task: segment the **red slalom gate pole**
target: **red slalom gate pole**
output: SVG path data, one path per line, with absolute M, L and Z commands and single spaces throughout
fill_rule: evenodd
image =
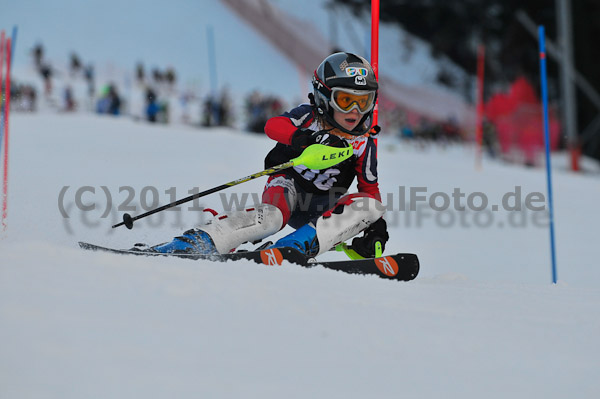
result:
M 11 39 L 7 37 L 6 44 L 6 51 L 5 51 L 7 67 L 5 90 L 4 125 L 4 163 L 3 186 L 3 191 L 2 195 L 3 199 L 2 214 L 2 220 L 3 230 L 6 231 L 7 226 L 6 221 L 7 217 L 8 199 L 8 182 L 9 138 L 9 131 L 10 87 L 11 47 Z
M 484 101 L 484 79 L 485 57 L 485 48 L 483 45 L 479 45 L 478 49 L 477 62 L 477 110 L 476 133 L 476 141 L 477 145 L 476 156 L 476 168 L 481 170 L 482 162 L 483 129 Z
M 3 29 L 0 35 L 0 159 L 1 159 L 4 128 L 3 129 L 4 123 L 4 116 L 1 110 L 2 110 L 3 96 L 1 90 L 2 85 L 3 77 L 4 57 L 3 59 L 5 44 L 5 33 Z
M 379 0 L 371 0 L 371 65 L 376 77 L 377 81 L 379 76 L 378 69 L 379 41 L 379 16 L 380 4 Z M 373 118 L 373 125 L 376 125 L 378 122 L 378 104 L 379 100 L 378 99 L 374 107 Z M 375 140 L 376 145 L 378 140 Z

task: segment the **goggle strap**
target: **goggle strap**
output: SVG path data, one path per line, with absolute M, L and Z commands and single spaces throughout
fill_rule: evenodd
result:
M 314 80 L 318 83 L 317 90 L 327 97 L 331 97 L 330 96 L 332 92 L 332 89 L 327 86 L 317 75 L 317 71 L 315 69 L 314 74 Z

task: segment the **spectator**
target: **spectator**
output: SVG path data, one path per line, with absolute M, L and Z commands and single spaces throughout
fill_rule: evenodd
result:
M 40 71 L 42 67 L 43 61 L 44 52 L 43 45 L 39 43 L 34 47 L 33 51 L 34 63 L 36 70 Z
M 145 72 L 144 67 L 142 63 L 138 63 L 136 67 L 136 79 L 137 83 L 141 85 L 144 83 L 145 79 Z
M 53 71 L 50 65 L 48 64 L 42 64 L 42 65 L 39 70 L 40 73 L 44 81 L 45 93 L 46 96 L 51 96 L 52 92 L 52 77 Z
M 88 97 L 93 98 L 95 94 L 95 87 L 94 76 L 95 76 L 94 72 L 94 68 L 92 64 L 89 64 L 85 67 L 84 72 L 84 76 L 88 86 Z
M 67 86 L 64 91 L 64 110 L 68 112 L 71 112 L 75 110 L 76 106 L 75 99 L 74 101 L 73 91 L 71 87 Z
M 155 84 L 160 85 L 162 84 L 164 78 L 162 73 L 158 68 L 154 68 L 152 72 L 153 79 Z
M 146 116 L 147 120 L 153 123 L 157 122 L 157 116 L 159 112 L 159 107 L 156 94 L 154 90 L 150 88 L 147 88 L 146 93 Z
M 207 96 L 204 103 L 203 114 L 203 121 L 202 125 L 207 127 L 214 126 L 218 126 L 220 123 L 220 114 L 221 114 L 219 102 L 215 99 L 212 94 Z
M 119 96 L 115 86 L 112 83 L 109 87 L 109 97 L 110 101 L 109 104 L 108 113 L 114 115 L 120 115 L 121 109 L 121 101 L 122 103 L 120 96 Z
M 80 72 L 82 68 L 82 64 L 77 54 L 73 52 L 71 55 L 70 66 L 70 73 L 71 77 L 76 77 Z
M 231 111 L 232 107 L 231 100 L 228 89 L 223 89 L 222 94 L 221 92 L 220 100 L 218 108 L 218 126 L 230 126 L 232 121 L 232 116 Z
M 115 87 L 112 83 L 108 85 L 104 86 L 101 92 L 101 97 L 97 104 L 97 113 L 104 114 L 119 115 L 121 107 L 121 100 Z
M 169 67 L 166 72 L 165 75 L 165 79 L 167 83 L 171 88 L 174 87 L 174 86 L 176 82 L 176 75 L 175 70 L 171 67 Z

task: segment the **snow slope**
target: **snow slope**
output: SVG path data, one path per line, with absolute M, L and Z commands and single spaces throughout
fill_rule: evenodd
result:
M 139 214 L 142 189 L 151 203 L 153 186 L 162 205 L 171 199 L 164 191 L 174 188 L 178 199 L 193 187 L 208 188 L 261 170 L 263 157 L 272 144 L 267 138 L 232 130 L 150 125 L 123 119 L 82 115 L 42 115 L 14 115 L 11 119 L 11 156 L 8 230 L 0 242 L 0 398 L 243 397 L 386 397 L 594 398 L 600 394 L 597 371 L 600 366 L 600 297 L 597 252 L 591 243 L 600 222 L 595 206 L 600 193 L 597 170 L 578 176 L 565 171 L 557 161 L 555 183 L 559 285 L 550 285 L 548 229 L 534 226 L 531 214 L 497 212 L 488 227 L 475 227 L 475 212 L 399 212 L 397 207 L 388 213 L 391 239 L 386 252 L 416 252 L 422 261 L 422 272 L 414 282 L 402 283 L 290 265 L 272 269 L 247 262 L 220 264 L 172 259 L 151 259 L 85 252 L 76 246 L 78 239 L 123 248 L 135 242 L 157 243 L 171 238 L 202 220 L 198 211 L 165 212 L 137 223 L 133 230 L 109 228 L 123 214 L 116 209 L 127 199 L 126 185 L 136 194 L 131 203 Z M 451 195 L 455 186 L 465 193 L 484 192 L 492 205 L 518 185 L 524 194 L 545 191 L 545 171 L 504 165 L 486 160 L 481 171 L 474 170 L 473 151 L 467 147 L 423 148 L 384 136 L 380 140 L 380 176 L 382 193 L 398 193 L 399 187 L 422 187 Z M 227 193 L 260 193 L 264 179 L 230 189 Z M 87 186 L 96 190 L 82 192 L 82 205 L 97 204 L 95 211 L 80 211 L 75 203 L 76 190 Z M 223 209 L 220 196 L 202 199 L 200 205 Z M 107 200 L 103 187 L 111 194 L 114 209 L 103 219 Z

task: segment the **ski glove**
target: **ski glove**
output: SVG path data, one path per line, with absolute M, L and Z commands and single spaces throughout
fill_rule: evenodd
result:
M 375 257 L 375 244 L 378 240 L 382 245 L 382 250 L 385 250 L 385 244 L 389 239 L 389 235 L 387 231 L 387 226 L 386 222 L 382 217 L 369 226 L 364 232 L 362 237 L 357 237 L 353 239 L 351 247 L 360 255 L 366 258 L 371 258 Z
M 329 133 L 329 130 L 322 130 L 316 131 L 306 128 L 299 128 L 293 135 L 291 141 L 291 145 L 294 149 L 303 150 L 309 146 L 315 144 L 321 144 L 336 147 L 344 147 L 345 145 L 344 140 L 333 134 Z

